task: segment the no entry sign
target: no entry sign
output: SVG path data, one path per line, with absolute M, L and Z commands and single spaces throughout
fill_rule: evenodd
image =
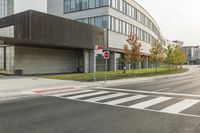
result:
M 110 52 L 109 51 L 105 51 L 103 54 L 104 59 L 109 59 L 110 57 Z

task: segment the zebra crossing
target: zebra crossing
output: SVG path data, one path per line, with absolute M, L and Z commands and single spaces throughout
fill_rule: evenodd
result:
M 169 102 L 171 102 L 169 101 L 177 98 L 175 97 L 155 96 L 150 95 L 136 94 L 121 92 L 105 90 L 101 90 L 95 89 L 94 90 L 90 89 L 91 90 L 82 90 L 57 94 L 51 95 L 52 96 L 67 99 L 80 101 L 107 105 L 113 106 L 122 107 L 133 109 L 152 111 L 156 112 L 173 114 L 191 116 L 200 117 L 200 116 L 196 116 L 192 114 L 184 113 L 184 111 L 199 103 L 200 101 L 199 99 L 181 99 L 178 101 L 173 102 L 169 104 L 161 109 L 157 109 L 153 107 L 159 105 L 164 105 L 164 103 Z

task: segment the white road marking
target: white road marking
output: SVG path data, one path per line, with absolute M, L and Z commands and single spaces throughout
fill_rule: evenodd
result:
M 148 96 L 142 95 L 135 95 L 137 96 L 132 96 L 128 97 L 115 100 L 103 103 L 106 104 L 111 105 L 115 105 L 119 104 L 124 103 L 135 100 L 147 97 Z
M 154 92 L 158 92 L 165 91 L 170 89 L 172 88 L 165 88 L 163 89 L 159 89 Z
M 127 108 L 129 108 L 149 111 L 154 112 L 162 113 L 179 115 L 182 116 L 195 117 L 200 118 L 200 116 L 198 115 L 188 114 L 180 113 L 183 111 L 191 107 L 199 102 L 200 102 L 200 100 L 192 99 L 186 99 L 180 102 L 176 103 L 161 110 L 148 109 L 147 107 L 149 107 L 163 102 L 169 100 L 173 98 L 171 97 L 159 97 L 146 101 L 141 102 L 137 104 L 130 106 L 119 105 L 119 104 L 144 98 L 150 96 L 148 95 L 140 95 L 130 96 L 123 98 L 121 98 L 114 100 L 106 102 L 98 102 L 98 101 L 111 98 L 120 96 L 125 95 L 131 94 L 132 91 L 133 92 L 139 91 L 135 90 L 129 90 L 110 88 L 100 88 L 104 90 L 83 90 L 70 92 L 66 93 L 52 95 L 58 97 L 65 99 L 72 99 L 76 101 L 82 101 L 99 104 L 104 105 L 110 105 L 118 107 Z M 90 97 L 88 96 L 93 96 L 93 98 L 90 98 L 85 100 L 77 99 L 79 98 Z M 179 95 L 184 96 L 188 96 L 187 94 L 178 94 L 174 93 L 175 96 Z M 114 93 L 116 94 L 110 94 L 113 90 L 118 91 Z M 191 95 L 189 93 L 189 96 L 195 96 L 195 97 L 199 96 L 200 98 L 200 95 Z M 153 94 L 157 92 L 155 92 L 151 93 L 150 91 L 149 94 Z M 112 91 L 103 91 L 107 89 Z M 102 94 L 106 94 L 102 96 L 97 96 L 100 95 Z M 145 91 L 141 91 L 143 92 L 146 93 L 149 93 Z M 172 93 L 168 93 L 166 94 L 170 94 L 174 95 Z M 130 93 L 126 93 L 129 92 L 131 92 Z M 62 97 L 65 96 L 66 95 L 66 97 Z M 68 95 L 69 95 L 68 98 L 67 95 Z M 73 96 L 69 96 L 71 95 L 73 95 Z M 121 91 L 123 92 L 118 92 Z
M 146 101 L 136 104 L 129 106 L 131 108 L 141 109 L 145 109 L 146 108 L 160 103 L 171 99 L 173 98 L 169 97 L 159 97 L 157 98 L 156 98 Z
M 122 96 L 124 96 L 128 94 L 126 93 L 115 93 L 117 94 L 113 94 L 102 96 L 96 97 L 85 100 L 83 101 L 95 102 L 108 99 L 117 97 Z
M 77 94 L 90 92 L 94 92 L 94 90 L 82 90 L 78 91 L 75 91 L 63 93 L 59 94 L 55 94 L 54 96 L 59 97 L 70 95 Z
M 133 90 L 126 89 L 112 88 L 97 87 L 95 87 L 96 89 L 111 90 L 116 91 L 129 92 L 138 93 L 153 94 L 167 95 L 174 96 L 181 96 L 192 97 L 196 97 L 200 98 L 200 95 L 187 94 L 175 93 L 170 93 L 162 92 L 148 91 Z
M 198 103 L 199 101 L 200 100 L 186 99 L 184 100 L 182 100 L 182 101 L 172 105 L 161 110 L 161 112 L 172 113 L 174 114 L 179 113 L 188 108 Z
M 104 94 L 111 93 L 107 91 L 101 91 L 99 92 L 95 92 L 87 94 L 82 94 L 68 97 L 65 98 L 71 99 L 75 99 L 87 97 L 92 96 Z
M 174 115 L 184 116 L 198 118 L 200 118 L 200 116 L 198 115 L 186 114 L 182 113 L 178 113 Z M 173 114 L 174 113 L 160 112 L 159 110 L 147 109 L 137 109 L 139 110 L 143 110 L 152 112 L 161 113 L 169 114 Z M 113 106 L 123 108 L 131 108 L 126 106 L 121 105 L 111 105 Z M 105 103 L 95 102 L 88 102 L 91 103 L 102 105 L 107 105 Z M 81 102 L 83 102 L 83 100 L 77 99 L 73 99 L 73 100 Z M 62 97 L 60 98 L 67 99 L 63 97 Z

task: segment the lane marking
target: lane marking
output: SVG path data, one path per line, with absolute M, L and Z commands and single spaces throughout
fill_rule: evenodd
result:
M 145 109 L 146 108 L 160 103 L 171 99 L 173 98 L 169 97 L 159 97 L 157 98 L 156 98 L 146 101 L 136 104 L 129 106 L 131 108 L 141 109 Z
M 161 110 L 161 112 L 172 113 L 174 114 L 179 113 L 188 108 L 198 103 L 200 101 L 198 100 L 186 99 L 182 101 L 167 107 Z
M 68 97 L 66 98 L 73 99 L 83 98 L 86 97 L 93 96 L 97 95 L 111 93 L 107 91 L 101 91 L 99 92 L 95 92 L 87 94 L 82 94 Z
M 191 97 L 195 97 L 200 98 L 200 95 L 186 94 L 176 93 L 172 93 L 160 92 L 150 91 L 152 92 L 148 91 L 133 90 L 125 89 L 111 88 L 98 87 L 94 87 L 97 89 L 108 90 L 118 91 L 127 92 L 139 93 L 152 94 L 166 95 L 173 96 L 182 96 Z
M 156 92 L 160 92 L 165 91 L 170 89 L 172 89 L 168 87 L 168 88 L 161 89 L 154 91 Z
M 95 92 L 95 90 L 81 90 L 79 91 L 75 91 L 63 93 L 59 94 L 55 94 L 54 96 L 59 97 L 70 95 L 78 94 L 83 93 L 91 92 Z
M 146 95 L 135 95 L 137 96 L 132 96 L 128 97 L 115 100 L 109 101 L 110 102 L 106 102 L 103 104 L 111 105 L 115 105 L 125 103 L 131 101 L 136 100 L 147 97 Z
M 122 96 L 124 96 L 128 94 L 126 93 L 118 93 L 114 94 L 108 95 L 96 97 L 84 100 L 85 101 L 91 102 L 95 102 L 108 99 L 117 97 Z

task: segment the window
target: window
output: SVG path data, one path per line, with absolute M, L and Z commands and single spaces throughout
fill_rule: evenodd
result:
M 100 16 L 101 17 L 96 17 L 95 20 L 95 26 L 100 27 L 102 27 L 102 17 Z
M 123 11 L 123 1 L 121 0 L 119 0 L 119 7 L 120 5 L 119 9 L 122 13 Z
M 116 32 L 119 32 L 119 21 L 120 20 L 116 19 Z
M 95 6 L 95 0 L 89 0 L 89 8 L 94 8 Z
M 123 30 L 122 29 L 122 22 L 123 21 L 119 20 L 119 31 L 121 34 Z
M 70 12 L 70 0 L 65 0 L 64 3 L 64 11 L 65 13 Z
M 132 10 L 132 14 L 131 15 L 133 19 L 135 14 L 135 9 L 132 7 L 131 6 Z
M 111 6 L 114 8 L 116 8 L 116 0 L 112 0 Z
M 76 11 L 76 0 L 72 0 L 71 3 L 71 11 Z
M 89 24 L 94 25 L 95 25 L 95 19 L 93 18 L 89 18 L 88 22 L 89 20 Z
M 82 20 L 82 22 L 88 24 L 88 18 L 86 18 Z
M 100 0 L 93 0 L 97 2 L 95 2 L 95 7 L 99 7 L 100 5 Z
M 87 9 L 88 9 L 88 0 L 82 0 L 81 9 L 84 9 L 82 10 Z
M 112 18 L 113 17 L 109 16 L 109 29 L 112 30 Z
M 129 35 L 130 33 L 130 24 L 126 23 L 126 34 Z
M 108 28 L 108 16 L 103 16 L 103 20 L 102 25 L 103 28 Z
M 122 25 L 123 30 L 122 28 L 123 31 L 123 34 L 126 34 L 126 23 L 124 22 L 122 22 L 123 27 Z
M 108 4 L 108 0 L 103 0 L 103 6 L 109 5 Z
M 80 0 L 75 0 L 76 11 L 80 10 Z
M 135 26 L 131 25 L 131 34 L 134 34 L 134 27 Z
M 116 18 L 112 17 L 112 29 L 114 32 L 116 28 L 116 24 L 115 19 Z

